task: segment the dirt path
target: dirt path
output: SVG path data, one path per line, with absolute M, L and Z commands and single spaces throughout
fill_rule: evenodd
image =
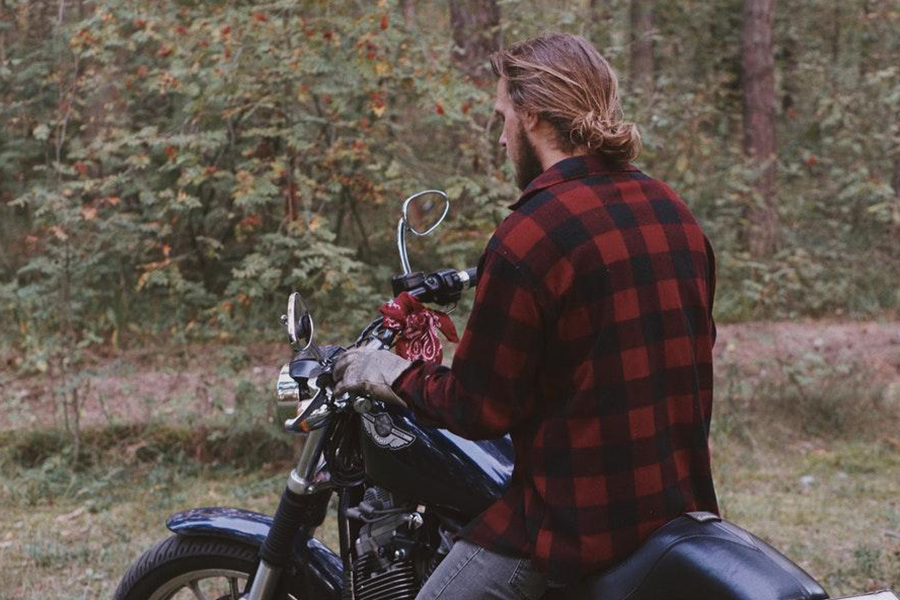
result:
M 285 345 L 254 345 L 247 348 L 201 346 L 173 349 L 155 348 L 130 351 L 117 357 L 98 359 L 84 377 L 82 387 L 86 392 L 82 407 L 81 426 L 86 427 L 106 424 L 111 422 L 190 419 L 207 412 L 230 413 L 238 401 L 265 403 L 271 401 L 279 368 L 290 356 Z M 715 351 L 717 380 L 739 371 L 742 377 L 767 377 L 775 368 L 812 360 L 821 367 L 863 374 L 874 382 L 900 390 L 900 322 L 768 322 L 721 325 Z M 47 376 L 16 377 L 8 373 L 0 376 L 0 429 L 52 426 L 63 424 L 59 395 L 65 382 L 51 382 Z

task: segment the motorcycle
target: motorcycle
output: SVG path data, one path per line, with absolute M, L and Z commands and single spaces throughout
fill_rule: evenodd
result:
M 303 437 L 303 446 L 273 517 L 237 508 L 197 508 L 171 515 L 166 524 L 173 535 L 145 552 L 127 571 L 115 592 L 114 600 L 232 599 L 412 600 L 452 547 L 454 534 L 501 496 L 511 477 L 515 453 L 509 436 L 494 440 L 470 441 L 448 431 L 420 425 L 409 410 L 361 395 L 333 393 L 332 371 L 336 359 L 347 348 L 316 345 L 311 312 L 298 292 L 290 294 L 283 321 L 294 355 L 282 368 L 276 384 L 278 399 L 297 403 L 297 416 L 284 422 L 287 431 Z M 566 588 L 549 588 L 544 599 L 571 598 L 650 600 L 817 600 L 829 597 L 821 585 L 794 563 L 754 535 L 710 512 L 681 515 L 651 535 L 633 555 L 612 569 Z M 397 229 L 397 244 L 404 273 L 392 279 L 395 296 L 405 292 L 420 302 L 444 306 L 456 304 L 464 290 L 476 285 L 477 271 L 445 269 L 428 274 L 411 271 L 407 249 L 407 234 L 429 235 L 449 212 L 449 200 L 443 192 L 428 189 L 405 200 Z M 381 316 L 370 323 L 349 347 L 392 348 L 398 335 Z M 337 498 L 336 517 L 340 548 L 337 554 L 312 536 L 324 521 L 333 495 Z M 890 590 L 849 597 L 871 600 L 899 600 Z M 414 215 L 441 214 L 426 227 L 414 222 Z

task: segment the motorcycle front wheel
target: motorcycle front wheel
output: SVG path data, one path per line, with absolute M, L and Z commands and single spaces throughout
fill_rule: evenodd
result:
M 114 600 L 238 600 L 245 591 L 248 582 L 255 572 L 258 562 L 258 549 L 252 546 L 217 538 L 172 536 L 145 552 L 127 571 L 115 592 Z M 298 596 L 293 593 L 280 592 L 276 597 L 297 600 Z

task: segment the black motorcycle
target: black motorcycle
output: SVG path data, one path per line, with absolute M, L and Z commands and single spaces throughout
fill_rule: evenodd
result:
M 166 522 L 173 535 L 144 553 L 125 574 L 115 593 L 115 600 L 232 599 L 412 600 L 451 548 L 454 534 L 501 496 L 510 479 L 515 455 L 509 437 L 488 441 L 469 441 L 445 430 L 420 426 L 409 411 L 362 396 L 333 394 L 332 365 L 345 348 L 315 344 L 313 320 L 299 293 L 292 293 L 283 320 L 295 357 L 282 368 L 277 384 L 277 397 L 298 403 L 297 417 L 284 423 L 288 431 L 303 435 L 303 446 L 296 466 L 291 472 L 274 517 L 234 508 L 198 508 L 175 514 Z M 548 591 L 546 597 L 587 598 L 598 600 L 808 600 L 829 598 L 823 588 L 803 570 L 760 539 L 711 513 L 690 513 L 673 520 L 653 534 L 632 556 L 616 567 L 573 586 Z M 444 193 L 429 189 L 407 199 L 396 233 L 404 273 L 393 278 L 394 294 L 406 291 L 419 300 L 445 306 L 455 303 L 476 281 L 475 269 L 460 271 L 445 269 L 426 275 L 410 270 L 406 245 L 406 234 L 425 235 L 433 231 L 446 215 L 450 205 Z M 369 324 L 350 347 L 392 348 L 396 334 L 378 318 Z M 323 524 L 332 495 L 336 495 L 340 551 L 338 555 L 313 537 L 315 528 Z M 442 213 L 430 227 L 414 227 L 410 213 L 427 216 L 429 212 Z M 898 600 L 891 591 L 882 591 L 853 598 Z

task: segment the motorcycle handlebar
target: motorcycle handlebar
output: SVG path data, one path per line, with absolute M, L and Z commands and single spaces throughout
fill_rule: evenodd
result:
M 422 302 L 427 302 L 445 305 L 458 301 L 463 291 L 477 285 L 477 267 L 463 270 L 445 269 L 434 272 L 426 276 L 420 273 L 394 277 L 395 295 L 405 291 Z M 377 349 L 382 349 L 391 347 L 396 331 L 375 327 L 380 324 L 380 319 L 374 321 L 361 334 L 353 346 Z M 407 287 L 411 280 L 416 284 Z
M 477 285 L 477 268 L 471 268 L 463 270 L 445 269 L 434 272 L 426 276 L 420 285 L 416 286 L 409 290 L 410 294 L 423 302 L 430 302 L 440 304 L 450 304 L 459 300 L 463 291 Z

